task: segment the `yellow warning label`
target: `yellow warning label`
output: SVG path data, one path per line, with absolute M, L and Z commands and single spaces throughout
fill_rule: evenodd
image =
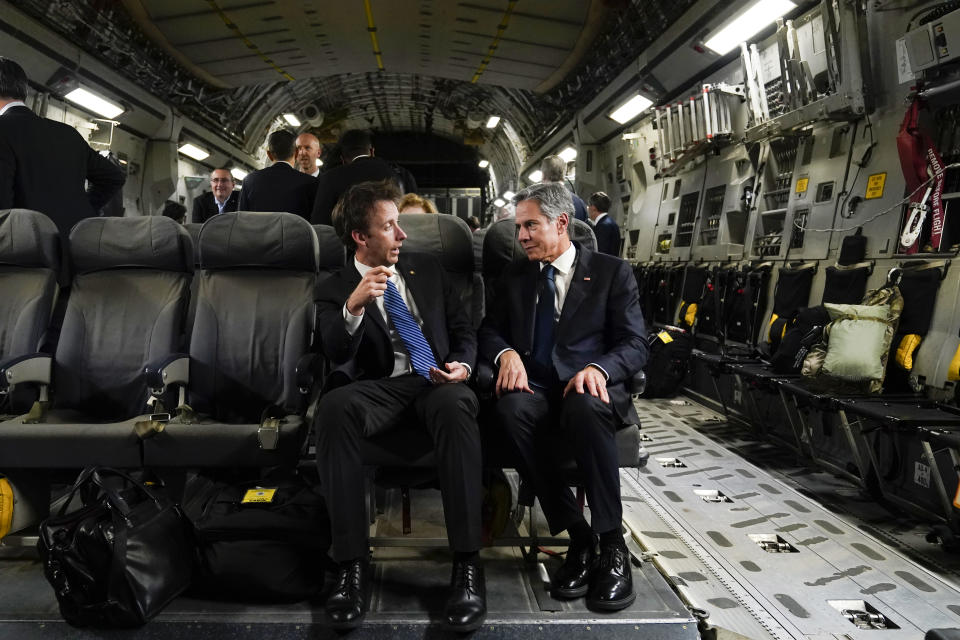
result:
M 798 194 L 804 193 L 808 190 L 809 178 L 801 178 L 797 180 L 795 191 Z
M 658 338 L 665 344 L 672 342 L 673 340 L 672 336 L 666 331 L 662 331 L 658 334 Z
M 954 507 L 960 509 L 960 484 L 958 484 L 958 486 L 956 494 L 953 503 Z
M 869 176 L 866 189 L 865 199 L 873 199 L 880 198 L 883 196 L 887 172 L 875 174 Z
M 273 501 L 276 490 L 276 488 L 257 488 L 247 490 L 241 502 L 242 503 L 269 503 Z

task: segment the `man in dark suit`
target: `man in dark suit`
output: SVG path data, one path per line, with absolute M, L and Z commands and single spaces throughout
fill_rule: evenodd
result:
M 244 179 L 239 202 L 239 211 L 285 212 L 297 214 L 309 220 L 316 191 L 316 178 L 298 171 L 294 165 L 296 153 L 295 135 L 287 130 L 276 130 L 269 135 L 267 141 L 267 155 L 273 165 L 251 173 Z
M 37 116 L 25 105 L 27 80 L 24 70 L 15 61 L 0 57 L 0 209 L 25 208 L 40 211 L 52 219 L 64 240 L 75 223 L 84 218 L 97 216 L 99 211 L 124 184 L 126 177 L 123 171 L 92 149 L 73 127 Z
M 565 561 L 552 580 L 554 596 L 565 598 L 587 596 L 587 605 L 598 610 L 620 610 L 635 601 L 628 554 L 621 532 L 622 511 L 615 433 L 621 423 L 636 416 L 626 384 L 646 363 L 647 347 L 636 282 L 627 262 L 572 244 L 568 234 L 573 202 L 562 184 L 545 183 L 532 186 L 515 195 L 518 238 L 529 260 L 508 267 L 497 284 L 492 307 L 480 328 L 480 355 L 498 365 L 495 415 L 517 447 L 523 461 L 519 471 L 532 482 L 553 535 L 567 529 L 571 542 Z M 550 451 L 561 441 L 571 443 L 583 478 L 591 511 L 591 525 L 586 522 Z M 599 537 L 599 555 L 596 549 L 595 535 Z
M 383 159 L 375 157 L 371 136 L 368 132 L 361 130 L 349 130 L 342 135 L 338 144 L 343 164 L 319 175 L 317 179 L 316 197 L 311 218 L 312 224 L 331 224 L 331 214 L 336 204 L 349 187 L 360 182 L 390 179 L 399 184 L 396 173 L 392 165 Z M 401 188 L 401 192 L 414 193 L 417 185 L 407 183 L 412 179 L 412 175 Z
M 595 235 L 597 240 L 597 251 L 610 255 L 619 256 L 621 238 L 619 225 L 608 214 L 611 203 L 609 196 L 603 192 L 596 192 L 590 196 L 587 211 L 594 228 Z
M 225 168 L 218 168 L 211 173 L 210 180 L 211 192 L 205 192 L 193 200 L 192 223 L 202 223 L 218 213 L 233 212 L 238 210 L 240 194 L 234 190 L 235 184 L 233 177 L 229 170 Z
M 481 459 L 477 397 L 465 384 L 476 358 L 476 337 L 467 314 L 438 261 L 428 255 L 399 253 L 406 236 L 399 224 L 396 202 L 400 195 L 392 181 L 364 182 L 350 188 L 334 210 L 333 221 L 339 237 L 356 254 L 347 266 L 323 282 L 318 292 L 318 318 L 324 353 L 351 382 L 324 394 L 317 409 L 317 461 L 331 519 L 333 559 L 339 563 L 339 578 L 325 608 L 336 628 L 352 628 L 362 623 L 369 595 L 368 522 L 364 496 L 365 477 L 359 451 L 360 440 L 395 429 L 426 429 L 434 443 L 449 543 L 455 555 L 451 588 L 445 611 L 447 626 L 460 632 L 479 628 L 486 614 L 484 574 L 477 554 L 481 544 Z

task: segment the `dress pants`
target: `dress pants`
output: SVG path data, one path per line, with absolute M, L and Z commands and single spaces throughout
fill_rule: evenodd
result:
M 572 390 L 564 399 L 561 386 L 556 385 L 550 390 L 534 387 L 535 393 L 513 392 L 503 395 L 496 403 L 495 414 L 520 452 L 522 466 L 518 470 L 524 478 L 531 482 L 547 520 L 552 536 L 563 531 L 583 517 L 581 510 L 561 471 L 558 456 L 572 449 L 579 470 L 583 477 L 591 515 L 591 526 L 594 532 L 599 533 L 621 528 L 622 506 L 620 497 L 619 468 L 615 435 L 619 420 L 613 407 L 586 393 L 580 394 Z
M 369 527 L 365 496 L 365 476 L 360 451 L 361 440 L 394 429 L 426 429 L 434 443 L 448 539 L 452 550 L 460 552 L 472 552 L 481 548 L 482 459 L 479 429 L 477 424 L 478 402 L 473 391 L 463 383 L 433 385 L 420 375 L 409 374 L 390 378 L 357 381 L 330 391 L 319 402 L 316 421 L 317 441 L 317 462 L 332 526 L 332 559 L 339 563 L 364 555 L 369 551 L 368 537 Z

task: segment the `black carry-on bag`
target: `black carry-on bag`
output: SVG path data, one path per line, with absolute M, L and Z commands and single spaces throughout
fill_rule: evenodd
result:
M 63 618 L 74 626 L 133 627 L 145 624 L 189 586 L 192 578 L 194 547 L 189 524 L 176 504 L 167 501 L 125 473 L 110 468 L 87 468 L 81 473 L 59 511 L 41 524 L 38 545 L 46 577 L 54 589 Z M 83 505 L 75 511 L 65 512 L 77 495 Z

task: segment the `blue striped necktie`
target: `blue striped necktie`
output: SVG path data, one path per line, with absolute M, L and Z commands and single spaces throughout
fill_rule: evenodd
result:
M 429 370 L 437 365 L 433 352 L 422 331 L 412 315 L 394 283 L 388 279 L 384 299 L 384 307 L 390 320 L 407 349 L 413 369 L 420 375 L 429 380 L 430 379 Z

